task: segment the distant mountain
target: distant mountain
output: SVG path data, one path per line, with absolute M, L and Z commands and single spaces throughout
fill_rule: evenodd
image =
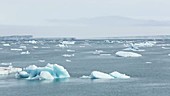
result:
M 170 26 L 170 21 L 163 21 L 151 20 L 147 20 L 135 19 L 126 17 L 114 16 L 104 16 L 106 17 L 101 17 L 87 18 L 72 20 L 57 20 L 55 19 L 47 20 L 48 23 L 56 25 L 64 25 L 77 26 L 75 25 L 84 26 Z

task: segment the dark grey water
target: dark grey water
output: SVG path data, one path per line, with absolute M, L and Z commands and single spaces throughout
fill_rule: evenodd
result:
M 143 52 L 136 52 L 143 55 L 142 57 L 134 58 L 129 58 L 119 57 L 115 56 L 115 52 L 120 51 L 125 48 L 124 44 L 126 40 L 111 40 L 115 42 L 111 43 L 105 42 L 105 40 L 99 40 L 91 41 L 93 40 L 80 41 L 76 41 L 76 43 L 72 45 L 68 45 L 68 47 L 62 48 L 58 46 L 59 41 L 55 40 L 48 41 L 44 40 L 39 40 L 36 44 L 28 43 L 24 41 L 9 41 L 1 42 L 0 47 L 0 63 L 9 63 L 11 62 L 13 66 L 18 67 L 25 67 L 32 64 L 39 66 L 44 66 L 48 63 L 56 63 L 61 65 L 65 67 L 69 71 L 71 78 L 63 80 L 59 80 L 49 81 L 50 80 L 37 81 L 39 80 L 31 81 L 23 79 L 15 79 L 14 75 L 4 76 L 0 76 L 0 96 L 55 96 L 170 96 L 170 56 L 167 55 L 170 54 L 170 49 L 163 49 L 162 46 L 166 47 L 170 47 L 170 40 L 160 40 L 152 47 L 146 47 L 140 48 L 146 50 Z M 109 73 L 113 71 L 117 71 L 131 76 L 131 79 L 123 79 L 105 80 L 95 79 L 97 80 L 83 79 L 78 78 L 84 75 L 88 75 L 95 70 Z M 22 51 L 18 51 L 11 50 L 11 48 L 18 48 L 21 46 L 26 46 L 27 48 L 22 50 L 25 51 L 29 51 L 31 54 L 21 54 Z M 107 55 L 93 54 L 97 50 L 103 50 L 102 54 L 110 54 L 112 55 Z M 75 54 L 71 57 L 67 57 L 61 56 L 64 54 Z M 133 42 L 143 42 L 147 40 L 133 40 Z M 12 46 L 3 46 L 4 43 L 8 43 Z M 71 50 L 75 50 L 75 52 L 68 52 L 67 49 Z M 43 59 L 46 62 L 42 62 Z M 145 63 L 147 62 L 153 62 L 151 63 Z

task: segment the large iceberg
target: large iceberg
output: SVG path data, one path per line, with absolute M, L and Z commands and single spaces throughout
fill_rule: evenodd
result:
M 123 51 L 119 51 L 115 53 L 117 56 L 124 57 L 141 57 L 143 55 L 133 52 L 127 52 Z
M 22 71 L 17 73 L 16 76 L 16 78 L 26 78 L 31 80 L 38 79 L 40 80 L 45 79 L 58 79 L 65 78 L 69 78 L 70 76 L 68 72 L 64 67 L 57 64 L 48 64 L 44 67 L 38 67 L 34 65 L 31 65 L 27 67 Z
M 125 74 L 120 73 L 116 71 L 112 72 L 109 74 L 102 72 L 98 71 L 94 71 L 89 75 L 91 76 L 86 76 L 84 75 L 80 78 L 87 79 L 127 79 L 131 77 Z

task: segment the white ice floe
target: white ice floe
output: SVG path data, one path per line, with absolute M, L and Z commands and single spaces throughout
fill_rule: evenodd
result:
M 90 76 L 86 76 L 84 75 L 81 77 L 79 78 L 88 79 L 127 79 L 131 77 L 125 74 L 120 73 L 116 71 L 113 72 L 109 74 L 103 72 L 97 71 L 93 71 Z
M 74 57 L 76 55 L 72 54 L 64 54 L 61 56 L 66 57 Z
M 67 45 L 61 44 L 56 45 L 61 48 L 69 47 Z
M 48 64 L 44 67 L 38 67 L 34 65 L 31 65 L 25 68 L 24 71 L 25 72 L 20 73 L 22 72 L 18 72 L 16 75 L 16 78 L 21 78 L 26 77 L 26 78 L 31 80 L 40 79 L 38 80 L 47 79 L 58 79 L 65 78 L 69 78 L 70 76 L 68 72 L 64 67 L 57 64 Z M 29 76 L 26 75 L 28 74 Z
M 153 62 L 146 62 L 144 63 L 150 64 Z
M 75 50 L 68 49 L 67 52 L 75 52 Z
M 75 41 L 61 41 L 63 42 L 59 42 L 65 45 L 71 45 L 75 44 Z
M 1 63 L 1 65 L 12 65 L 11 61 L 10 63 Z
M 134 46 L 141 47 L 152 47 L 158 42 L 152 41 L 146 41 L 148 42 L 135 43 L 134 42 Z
M 22 45 L 18 48 L 27 49 L 27 47 Z
M 66 62 L 73 62 L 71 60 L 67 59 L 66 58 Z
M 110 54 L 102 53 L 104 54 L 100 54 L 100 56 L 111 56 L 111 54 Z
M 30 54 L 30 52 L 28 51 L 24 52 L 19 53 L 21 54 Z
M 9 44 L 3 44 L 3 46 L 8 47 L 12 45 Z
M 124 57 L 141 57 L 142 55 L 137 53 L 131 52 L 119 51 L 115 53 L 117 56 Z
M 126 48 L 122 50 L 131 51 L 140 51 L 138 52 L 142 51 L 146 51 L 141 49 L 135 48 L 130 48 L 132 47 L 128 48 Z
M 95 54 L 99 54 L 105 52 L 102 50 L 96 50 L 92 53 Z
M 170 56 L 170 54 L 167 55 Z
M 29 74 L 25 71 L 21 71 L 16 74 L 15 75 L 16 78 L 28 78 L 29 76 Z
M 51 47 L 46 47 L 48 46 L 44 47 L 46 46 L 40 48 L 46 49 L 49 49 Z
M 29 42 L 28 40 L 28 43 L 35 44 L 38 42 L 34 40 L 30 40 Z
M 10 67 L 0 67 L 0 75 L 6 75 L 16 73 L 22 71 L 22 68 L 15 68 L 12 66 L 8 66 Z
M 22 51 L 22 49 L 12 48 L 11 47 L 11 51 Z
M 40 62 L 45 62 L 45 60 L 37 60 Z
M 162 47 L 162 49 L 170 49 L 170 47 Z
M 120 73 L 116 71 L 115 71 L 111 73 L 110 74 L 110 75 L 116 78 L 125 79 L 127 79 L 131 77 L 125 74 Z
M 37 46 L 33 46 L 34 49 L 40 48 Z
M 115 78 L 110 75 L 109 74 L 98 71 L 93 71 L 90 76 L 92 79 L 113 79 Z

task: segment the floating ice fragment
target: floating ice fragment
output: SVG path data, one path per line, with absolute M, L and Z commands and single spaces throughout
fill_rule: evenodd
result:
M 9 44 L 3 44 L 3 46 L 8 47 L 11 45 Z
M 110 75 L 116 78 L 125 79 L 127 79 L 131 77 L 124 74 L 120 73 L 116 71 L 115 71 L 111 73 L 110 74 Z
M 67 59 L 66 58 L 66 62 L 71 62 L 71 60 Z
M 11 51 L 22 51 L 22 49 L 12 48 L 11 47 Z
M 72 50 L 68 49 L 67 52 L 75 52 L 75 50 Z
M 109 74 L 98 71 L 93 71 L 90 76 L 86 76 L 84 75 L 81 77 L 79 78 L 86 79 L 117 79 L 115 78 L 120 79 L 126 79 L 130 78 L 130 76 L 120 73 L 116 71 L 113 72 Z
M 93 79 L 113 79 L 115 78 L 110 75 L 109 74 L 98 71 L 93 71 L 90 76 L 92 80 Z
M 71 45 L 75 44 L 75 41 L 63 41 L 60 43 L 67 45 Z
M 22 71 L 22 68 L 15 68 L 12 66 L 8 66 L 10 67 L 0 67 L 0 75 L 6 75 L 16 73 Z
M 20 71 L 22 72 L 17 72 L 19 73 L 14 76 L 17 78 L 28 78 L 29 76 L 29 74 L 25 71 Z
M 153 62 L 146 62 L 144 63 L 150 64 Z
M 40 62 L 45 62 L 45 60 L 37 60 Z
M 66 57 L 72 57 L 76 55 L 72 54 L 64 54 L 61 56 Z
M 28 51 L 24 52 L 21 52 L 21 54 L 30 54 L 30 52 Z
M 137 53 L 131 52 L 119 51 L 115 53 L 117 56 L 124 57 L 141 57 L 142 55 Z

